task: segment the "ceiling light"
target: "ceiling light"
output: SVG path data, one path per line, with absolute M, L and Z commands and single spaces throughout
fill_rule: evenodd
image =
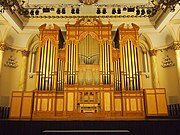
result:
M 128 8 L 128 10 L 126 11 L 130 12 L 134 12 L 135 8 L 130 8 L 132 7 Z
M 34 15 L 34 10 L 31 10 L 30 13 L 30 15 Z
M 80 11 L 79 8 L 76 8 L 76 14 L 79 14 Z
M 114 7 L 112 10 L 112 14 L 116 14 L 116 9 Z
M 105 14 L 107 13 L 106 8 L 103 8 L 102 13 Z
M 95 13 L 100 14 L 101 12 L 100 8 L 97 8 L 97 12 Z
M 127 7 L 123 7 L 123 11 L 126 11 L 127 9 Z
M 43 12 L 45 13 L 50 12 L 50 8 L 43 8 Z
M 57 14 L 60 14 L 61 10 L 60 12 L 60 8 L 59 7 L 56 11 Z
M 73 14 L 75 14 L 75 9 L 73 7 L 71 10 L 72 15 Z
M 140 15 L 140 10 L 138 9 L 136 9 L 136 15 Z
M 117 14 L 121 14 L 121 9 L 119 7 L 117 10 Z
M 148 15 L 151 14 L 151 10 L 149 9 L 146 10 L 146 11 Z
M 39 10 L 36 10 L 35 13 L 37 15 L 39 15 Z
M 66 12 L 65 8 L 62 8 L 62 14 L 66 14 Z
M 141 11 L 141 15 L 144 15 L 145 14 L 145 10 L 143 8 Z

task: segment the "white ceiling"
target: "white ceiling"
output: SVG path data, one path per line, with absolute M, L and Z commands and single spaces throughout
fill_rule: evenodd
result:
M 180 24 L 180 5 L 176 5 L 176 11 L 174 12 L 159 12 L 159 15 L 156 16 L 152 18 L 145 17 L 139 18 L 141 17 L 135 18 L 122 18 L 124 17 L 118 18 L 100 18 L 101 20 L 104 24 L 111 23 L 113 27 L 112 28 L 113 31 L 116 31 L 118 26 L 119 26 L 123 23 L 128 24 L 134 23 L 138 25 L 140 28 L 140 33 L 145 34 L 150 39 L 152 43 L 151 44 L 155 46 L 153 47 L 159 46 L 163 46 L 169 44 L 174 40 L 178 40 L 178 38 L 180 39 L 179 33 L 178 35 Z M 69 23 L 74 24 L 77 20 L 77 18 L 35 18 L 23 19 L 22 16 L 18 16 L 8 11 L 5 11 L 4 13 L 0 15 L 0 42 L 2 38 L 3 39 L 7 39 L 9 44 L 14 45 L 20 47 L 24 47 L 28 44 L 29 40 L 28 40 L 32 35 L 33 34 L 39 34 L 38 27 L 45 23 L 50 24 L 54 23 L 60 27 L 62 31 L 66 31 L 65 24 Z M 78 4 L 80 0 L 41 0 L 43 1 L 37 0 L 26 0 L 26 5 L 27 3 L 32 4 L 47 4 L 47 6 L 54 4 L 58 5 L 59 4 Z M 148 0 L 128 0 L 130 1 L 124 0 L 99 0 L 98 4 L 109 4 L 111 5 L 116 3 L 117 4 L 127 5 L 127 2 L 132 5 L 132 4 L 147 3 L 150 1 Z M 92 15 L 97 15 L 96 12 L 96 8 L 98 8 L 94 5 L 85 5 L 81 7 L 80 8 L 80 16 L 83 15 L 87 16 Z M 65 16 L 74 16 L 70 13 L 70 9 Z M 175 35 L 169 37 L 173 32 L 174 34 Z M 23 41 L 25 42 L 21 42 L 22 39 L 27 39 Z M 13 34 L 17 32 L 19 34 Z M 15 40 L 9 40 L 13 38 Z M 59 15 L 62 16 L 62 14 Z M 109 11 L 110 13 L 110 8 Z
M 76 4 L 80 3 L 79 0 L 26 0 L 26 3 L 31 4 Z M 146 4 L 152 0 L 98 0 L 98 2 L 96 3 L 101 4 L 131 4 L 129 5 L 134 4 Z

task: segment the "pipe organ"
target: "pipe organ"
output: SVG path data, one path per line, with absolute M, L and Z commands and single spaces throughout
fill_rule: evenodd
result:
M 79 20 L 74 24 L 66 24 L 66 37 L 64 41 L 60 28 L 56 25 L 48 26 L 45 24 L 39 27 L 40 33 L 39 56 L 39 64 L 37 68 L 37 90 L 33 91 L 33 94 L 26 94 L 25 99 L 23 96 L 21 103 L 23 103 L 23 100 L 32 96 L 32 99 L 27 101 L 34 101 L 28 106 L 31 106 L 29 116 L 34 119 L 39 118 L 80 119 L 101 119 L 134 118 L 144 118 L 146 114 L 154 113 L 153 108 L 149 108 L 148 104 L 160 100 L 165 104 L 166 101 L 164 89 L 161 89 L 159 93 L 155 90 L 151 94 L 151 90 L 143 91 L 142 82 L 141 78 L 142 74 L 140 60 L 138 40 L 139 34 L 138 35 L 139 28 L 137 25 L 133 24 L 127 27 L 123 24 L 119 26 L 115 35 L 114 40 L 112 40 L 112 24 L 103 24 L 100 20 L 93 18 L 84 18 Z M 158 114 L 162 115 L 166 115 L 167 111 L 166 107 Z M 160 96 L 153 96 L 156 94 L 162 95 Z M 23 105 L 20 111 L 24 110 Z M 13 113 L 11 113 L 11 117 L 13 117 Z M 21 115 L 21 118 L 26 116 Z M 14 101 L 12 97 L 12 104 Z

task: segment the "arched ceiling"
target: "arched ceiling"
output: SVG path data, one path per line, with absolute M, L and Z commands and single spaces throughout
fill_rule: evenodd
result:
M 116 31 L 117 27 L 123 23 L 128 24 L 134 23 L 140 26 L 140 33 L 147 35 L 142 38 L 145 42 L 148 42 L 149 46 L 156 48 L 167 45 L 170 45 L 173 41 L 180 40 L 180 6 L 176 4 L 176 8 L 175 12 L 165 11 L 167 12 L 160 12 L 155 16 L 150 18 L 148 17 L 128 17 L 122 18 L 124 17 L 119 17 L 107 18 L 100 15 L 99 17 L 104 24 L 111 23 L 113 26 L 112 31 Z M 27 44 L 31 42 L 29 38 L 33 35 L 38 34 L 38 27 L 45 23 L 50 24 L 54 23 L 60 27 L 62 31 L 65 31 L 65 24 L 69 23 L 74 24 L 78 18 L 74 17 L 68 18 L 25 18 L 15 13 L 13 15 L 10 11 L 6 11 L 0 15 L 0 28 L 2 39 L 4 34 L 8 31 L 5 38 L 8 44 L 14 46 L 23 47 L 27 47 Z M 34 6 L 41 5 L 49 7 L 55 5 L 61 7 L 65 5 L 68 11 L 67 10 L 66 16 L 75 16 L 70 13 L 70 8 L 74 5 L 80 5 L 79 0 L 68 0 L 64 1 L 60 0 L 45 0 L 41 1 L 33 0 L 25 0 L 25 6 Z M 142 4 L 147 4 L 152 0 L 120 0 L 122 1 L 116 0 L 98 0 L 98 5 L 103 5 L 108 6 L 107 11 L 107 15 L 110 15 L 112 7 L 117 5 L 126 6 Z M 80 12 L 79 16 L 83 15 L 91 16 L 95 15 L 96 17 L 97 4 L 87 5 L 80 6 Z

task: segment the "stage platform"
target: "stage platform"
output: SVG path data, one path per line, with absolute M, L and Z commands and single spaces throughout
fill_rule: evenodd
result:
M 59 121 L 53 120 L 55 121 L 39 120 L 0 120 L 0 135 L 87 135 L 85 134 L 92 135 L 112 135 L 110 134 L 117 135 L 180 135 L 180 119 L 163 118 L 159 119 L 152 118 L 148 119 L 140 120 L 121 120 L 105 121 L 101 120 L 101 121 L 96 120 L 90 121 Z

